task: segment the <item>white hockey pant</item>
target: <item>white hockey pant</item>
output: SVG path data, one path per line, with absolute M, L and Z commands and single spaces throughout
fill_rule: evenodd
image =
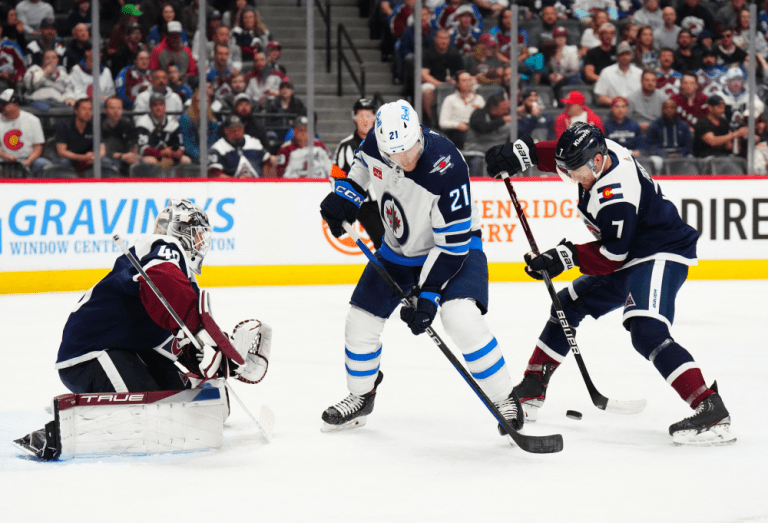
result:
M 444 303 L 441 309 L 441 317 L 444 329 L 453 342 L 462 353 L 468 369 L 488 397 L 495 402 L 503 400 L 511 393 L 513 386 L 503 355 L 481 312 L 472 299 L 465 298 L 452 300 Z
M 373 389 L 380 365 L 382 350 L 380 336 L 385 324 L 386 319 L 375 316 L 355 306 L 351 306 L 346 320 L 345 335 L 345 359 L 348 389 L 354 394 L 361 395 L 368 393 Z

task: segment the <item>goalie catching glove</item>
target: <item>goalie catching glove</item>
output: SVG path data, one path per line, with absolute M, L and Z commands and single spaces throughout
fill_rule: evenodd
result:
M 531 277 L 537 280 L 542 280 L 543 276 L 540 271 L 546 270 L 550 277 L 555 277 L 567 270 L 579 265 L 576 250 L 572 242 L 567 241 L 563 239 L 558 246 L 539 255 L 529 252 L 524 255 L 524 259 L 527 265 L 525 269 L 526 273 Z
M 251 384 L 259 383 L 264 377 L 267 372 L 271 348 L 272 330 L 270 326 L 254 319 L 249 319 L 241 322 L 235 326 L 231 339 L 233 345 L 236 351 L 244 357 L 245 362 L 242 366 L 230 363 L 230 367 L 236 379 Z
M 487 150 L 485 158 L 489 174 L 495 177 L 502 172 L 506 172 L 511 176 L 522 172 L 533 166 L 538 165 L 535 144 L 532 138 L 527 133 L 513 143 L 507 143 L 500 145 L 494 146 Z

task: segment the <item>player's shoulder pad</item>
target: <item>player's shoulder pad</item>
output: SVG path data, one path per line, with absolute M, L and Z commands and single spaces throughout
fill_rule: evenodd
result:
M 178 240 L 172 236 L 156 234 L 152 234 L 139 237 L 136 241 L 134 245 L 136 257 L 145 269 L 150 265 L 156 265 L 157 263 L 168 262 L 173 263 L 179 267 L 185 274 L 188 272 L 185 252 Z
M 406 176 L 433 194 L 442 194 L 446 188 L 451 190 L 469 182 L 469 169 L 461 153 L 452 142 L 443 136 L 425 127 L 422 127 L 425 140 L 425 147 L 416 169 L 410 173 L 406 173 Z

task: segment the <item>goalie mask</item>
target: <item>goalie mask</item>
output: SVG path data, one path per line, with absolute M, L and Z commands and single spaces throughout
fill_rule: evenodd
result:
M 180 200 L 170 200 L 169 205 L 161 211 L 156 220 L 154 233 L 171 236 L 178 240 L 189 258 L 191 267 L 196 274 L 200 275 L 203 260 L 210 249 L 212 230 L 207 214 L 201 207 L 187 199 Z

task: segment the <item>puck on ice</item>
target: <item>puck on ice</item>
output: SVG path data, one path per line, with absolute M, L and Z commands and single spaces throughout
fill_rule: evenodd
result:
M 582 419 L 582 415 L 580 412 L 572 410 L 567 410 L 566 415 L 568 418 L 576 420 L 580 420 Z

